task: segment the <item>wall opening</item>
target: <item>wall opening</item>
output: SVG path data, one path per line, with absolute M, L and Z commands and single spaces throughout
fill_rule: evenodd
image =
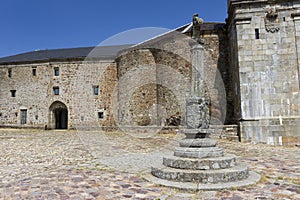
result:
M 53 87 L 53 91 L 54 95 L 59 95 L 59 87 Z
M 68 110 L 65 104 L 59 101 L 56 101 L 50 106 L 49 111 L 49 121 L 48 128 L 51 129 L 68 129 Z
M 260 39 L 260 36 L 259 29 L 255 29 L 255 37 L 256 39 Z
M 28 110 L 24 109 L 22 110 L 21 111 L 21 125 L 23 125 L 27 123 L 27 111 Z
M 60 74 L 59 67 L 55 67 L 54 70 L 54 76 L 59 76 Z
M 11 78 L 12 76 L 12 69 L 10 67 L 8 70 L 8 77 Z
M 12 90 L 10 91 L 11 93 L 11 97 L 16 97 L 16 90 Z
M 37 75 L 37 70 L 36 72 L 37 69 L 36 68 L 32 68 L 32 75 L 35 76 Z
M 93 88 L 93 94 L 95 95 L 99 95 L 99 86 L 94 85 Z
M 104 112 L 102 111 L 103 112 L 98 112 L 98 118 L 100 119 L 104 119 Z

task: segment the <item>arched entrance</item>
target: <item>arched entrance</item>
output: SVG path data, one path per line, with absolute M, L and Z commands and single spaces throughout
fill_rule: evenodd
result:
M 67 129 L 68 127 L 68 110 L 65 104 L 59 101 L 53 102 L 49 109 L 49 123 L 48 128 L 51 129 Z

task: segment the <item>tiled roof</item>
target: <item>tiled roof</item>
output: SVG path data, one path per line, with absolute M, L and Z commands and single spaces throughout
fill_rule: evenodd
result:
M 71 48 L 61 49 L 45 50 L 41 50 L 24 53 L 6 57 L 0 58 L 0 64 L 17 63 L 27 63 L 32 62 L 57 60 L 78 59 L 85 59 L 87 56 L 91 58 L 109 59 L 113 59 L 117 56 L 118 52 L 124 49 L 128 48 L 133 45 L 120 45 L 116 46 L 101 46 L 93 47 Z

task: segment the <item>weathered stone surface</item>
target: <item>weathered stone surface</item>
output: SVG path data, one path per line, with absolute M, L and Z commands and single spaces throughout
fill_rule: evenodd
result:
M 189 148 L 179 147 L 174 151 L 174 155 L 179 157 L 192 158 L 203 158 L 216 157 L 220 157 L 224 155 L 224 153 L 223 149 L 218 147 L 200 148 Z
M 195 158 L 197 159 L 187 158 L 183 158 L 172 156 L 165 157 L 163 160 L 163 164 L 168 167 L 180 169 L 204 170 L 212 170 L 223 169 L 227 168 L 234 167 L 236 163 L 236 156 L 232 155 L 224 155 L 224 157 L 213 158 L 201 159 Z
M 68 109 L 68 129 L 74 129 L 80 127 L 88 127 L 90 128 L 102 126 L 113 126 L 115 125 L 111 110 L 111 97 L 115 86 L 117 82 L 117 66 L 109 60 L 104 60 L 101 62 L 88 62 L 78 61 L 74 62 L 70 61 L 62 62 L 44 63 L 12 64 L 4 67 L 0 66 L 0 100 L 0 114 L 1 112 L 0 123 L 1 126 L 24 127 L 36 127 L 43 128 L 51 122 L 49 108 L 51 104 L 57 101 L 62 102 Z M 21 125 L 21 110 L 27 110 L 27 124 Z M 99 94 L 94 96 L 93 92 L 93 85 L 99 85 Z M 53 87 L 59 87 L 60 92 L 59 95 L 54 95 Z M 12 68 L 12 76 L 10 79 L 7 75 L 8 68 Z M 16 90 L 16 97 L 10 97 L 10 90 Z M 59 68 L 59 76 L 54 76 L 54 69 Z M 98 112 L 103 111 L 103 119 L 98 119 Z M 36 77 L 32 73 L 32 68 L 36 68 Z
M 194 182 L 206 184 L 217 183 L 221 183 L 232 182 L 240 180 L 245 179 L 248 177 L 249 173 L 248 167 L 244 165 L 240 164 L 232 168 L 228 169 L 221 169 L 216 171 L 214 170 L 203 170 L 205 171 L 197 170 L 185 170 L 170 168 L 166 169 L 164 166 L 158 167 L 153 167 L 152 170 L 152 174 L 157 177 L 163 179 L 176 181 L 187 182 Z
M 300 19 L 297 11 L 300 5 L 299 1 L 292 1 L 292 4 L 285 1 L 275 1 L 273 5 L 266 1 L 259 0 L 255 3 L 248 1 L 235 1 L 231 0 L 229 3 L 229 9 L 228 26 L 230 50 L 231 54 L 230 59 L 230 67 L 231 81 L 236 85 L 231 88 L 235 91 L 233 104 L 241 106 L 234 107 L 235 119 L 241 119 L 241 137 L 243 141 L 250 141 L 256 143 L 283 144 L 278 139 L 289 136 L 293 131 L 293 135 L 300 138 L 300 136 L 295 125 L 289 123 L 289 121 L 298 121 L 299 111 L 299 67 L 300 63 L 299 59 Z M 277 120 L 278 126 L 269 126 Z
M 184 134 L 185 134 L 187 139 L 203 138 L 207 138 L 210 134 L 214 132 L 214 130 L 212 129 L 182 129 L 180 132 Z
M 186 111 L 186 113 L 187 127 L 191 129 L 203 129 L 208 128 L 209 124 L 209 102 L 206 98 L 202 98 L 198 97 L 200 98 L 191 98 L 187 100 Z
M 191 147 L 189 148 L 198 147 L 215 147 L 217 145 L 217 141 L 209 138 L 205 138 L 201 139 L 184 139 L 179 142 L 180 146 L 183 147 Z
M 248 186 L 253 185 L 259 181 L 260 179 L 260 175 L 256 173 L 252 172 L 249 172 L 249 176 L 245 179 L 238 181 L 222 183 L 210 184 L 201 184 L 192 182 L 188 182 L 172 181 L 158 178 L 154 176 L 145 176 L 146 180 L 150 181 L 158 185 L 162 185 L 162 186 L 174 188 L 182 190 L 193 191 L 206 190 L 210 191 L 212 190 L 216 190 L 233 189 L 234 192 L 236 192 L 235 188 Z M 225 192 L 224 196 L 228 197 L 228 190 L 225 190 Z M 211 198 L 213 196 L 209 193 L 207 197 Z M 220 198 L 220 195 L 215 195 L 216 199 Z M 241 190 L 241 194 L 242 192 L 246 197 L 244 190 Z M 262 193 L 266 192 L 265 189 Z M 202 193 L 201 196 L 202 198 Z

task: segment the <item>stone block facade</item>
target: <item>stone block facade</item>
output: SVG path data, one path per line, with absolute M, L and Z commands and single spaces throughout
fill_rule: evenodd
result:
M 0 71 L 1 78 L 0 81 L 0 104 L 1 126 L 16 127 L 58 128 L 53 123 L 54 117 L 51 108 L 57 103 L 62 105 L 67 111 L 67 121 L 68 127 L 64 128 L 75 129 L 83 126 L 88 127 L 113 126 L 114 124 L 110 111 L 110 97 L 117 82 L 117 73 L 116 64 L 110 61 L 94 62 L 84 62 L 78 61 L 76 62 L 62 62 L 19 64 L 1 66 Z M 93 86 L 99 86 L 99 91 L 97 95 L 94 94 Z M 26 111 L 26 116 L 22 116 L 22 112 Z M 56 95 L 54 89 L 59 89 Z M 12 96 L 12 91 L 16 92 Z M 99 118 L 101 112 L 103 116 Z
M 240 124 L 240 133 L 242 139 L 254 142 L 264 142 L 272 144 L 276 141 L 281 140 L 292 135 L 296 138 L 300 136 L 295 130 L 299 115 L 299 50 L 298 46 L 299 34 L 299 22 L 298 17 L 300 1 L 268 1 L 262 0 L 254 1 L 238 0 L 229 1 L 229 10 L 228 27 L 230 42 L 230 50 L 231 54 L 230 59 L 231 72 L 235 86 L 235 105 L 239 105 L 235 110 L 235 114 Z

